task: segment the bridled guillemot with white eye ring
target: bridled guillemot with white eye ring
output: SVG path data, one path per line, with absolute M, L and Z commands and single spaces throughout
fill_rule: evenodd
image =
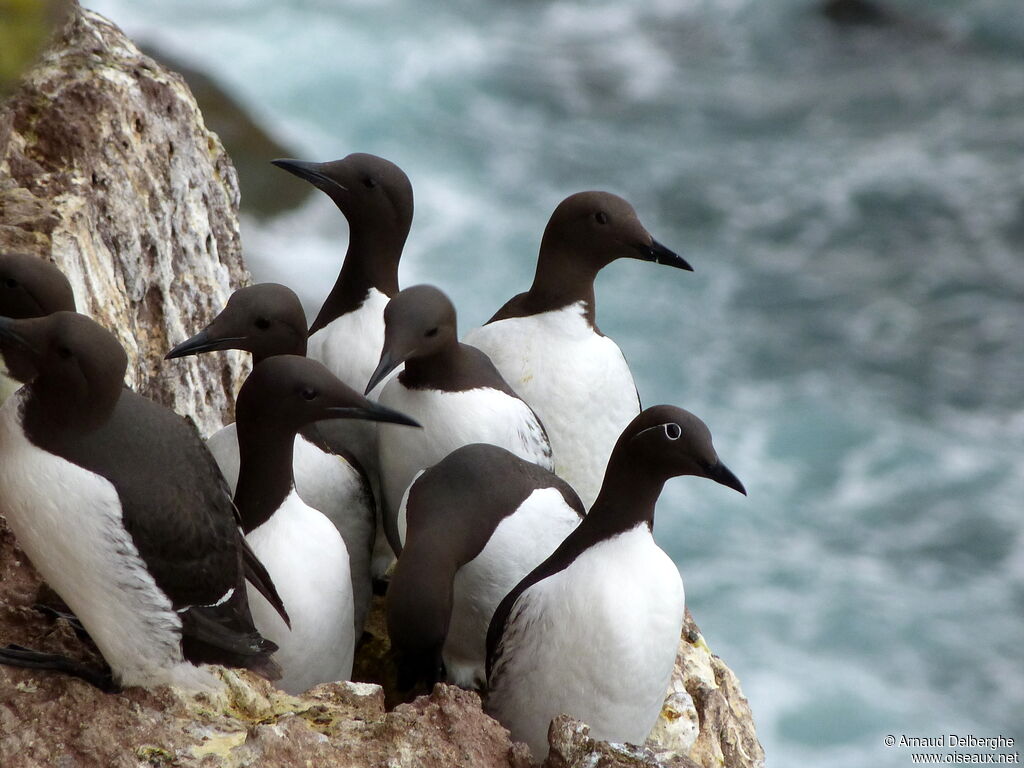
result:
M 674 664 L 685 610 L 684 588 L 677 567 L 652 539 L 655 505 L 665 482 L 673 476 L 692 475 L 706 477 L 745 494 L 744 486 L 717 457 L 708 428 L 700 419 L 683 409 L 664 405 L 647 409 L 630 422 L 615 445 L 598 498 L 582 522 L 551 555 L 505 597 L 494 613 L 487 635 L 488 691 L 485 710 L 510 730 L 513 739 L 526 742 L 538 762 L 546 757 L 548 728 L 552 718 L 562 712 L 590 724 L 593 739 L 642 744 L 659 715 Z

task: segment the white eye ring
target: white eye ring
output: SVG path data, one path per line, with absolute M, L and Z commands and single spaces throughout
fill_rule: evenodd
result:
M 682 435 L 682 429 L 677 423 L 668 423 L 663 425 L 663 427 L 666 437 L 670 440 L 678 440 Z

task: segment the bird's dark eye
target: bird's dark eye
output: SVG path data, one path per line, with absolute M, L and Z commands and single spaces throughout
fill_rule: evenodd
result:
M 64 359 L 68 359 L 72 357 L 74 353 L 67 347 L 62 345 L 57 347 L 57 353 L 60 358 Z
M 19 284 L 17 280 L 13 278 L 7 278 L 4 282 L 5 287 L 11 289 L 19 288 Z
M 438 334 L 439 330 L 437 327 L 435 327 L 425 332 L 425 337 L 434 337 Z
M 678 440 L 682 434 L 682 429 L 677 423 L 668 423 L 663 426 L 666 437 L 670 440 Z
M 269 328 L 271 324 L 269 320 L 263 317 L 258 317 L 255 321 L 255 326 L 261 330 L 265 330 Z
M 302 390 L 301 393 L 302 398 L 307 401 L 313 401 L 317 396 L 317 392 L 314 388 L 307 387 Z
M 368 176 L 363 178 L 362 182 L 364 186 L 371 189 L 377 186 L 377 181 L 373 178 Z
M 595 213 L 595 219 L 597 223 L 603 225 L 607 224 L 608 220 L 608 215 L 603 211 L 599 211 Z

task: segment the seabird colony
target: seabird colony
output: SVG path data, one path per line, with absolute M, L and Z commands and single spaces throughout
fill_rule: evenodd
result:
M 113 334 L 79 313 L 66 276 L 46 260 L 14 252 L 0 255 L 0 354 L 12 393 L 0 408 L 0 508 L 29 558 L 95 642 L 108 666 L 105 670 L 13 645 L 0 650 L 0 663 L 71 673 L 107 690 L 169 683 L 193 689 L 216 685 L 204 664 L 246 667 L 296 694 L 322 682 L 349 679 L 375 584 L 386 591 L 386 622 L 402 691 L 443 681 L 481 691 L 487 710 L 543 761 L 550 720 L 562 712 L 589 723 L 593 738 L 643 743 L 658 717 L 673 667 L 686 608 L 680 572 L 652 538 L 656 504 L 666 480 L 683 474 L 707 478 L 745 494 L 744 486 L 717 456 L 708 427 L 694 414 L 669 404 L 643 409 L 622 350 L 597 327 L 594 282 L 603 266 L 624 257 L 691 271 L 689 263 L 653 238 L 628 202 L 608 192 L 578 192 L 557 205 L 543 232 L 533 283 L 459 341 L 455 307 L 444 291 L 426 284 L 399 289 L 397 271 L 413 215 L 412 185 L 398 166 L 374 155 L 354 154 L 333 162 L 272 161 L 328 194 L 348 221 L 350 242 L 337 278 L 311 328 L 290 288 L 268 283 L 238 290 L 213 322 L 167 352 L 166 360 L 231 348 L 251 352 L 255 366 L 236 397 L 236 421 L 203 440 L 188 421 L 125 387 L 126 355 Z

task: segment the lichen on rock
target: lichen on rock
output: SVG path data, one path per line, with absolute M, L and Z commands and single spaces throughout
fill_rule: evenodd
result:
M 233 290 L 248 280 L 241 253 L 238 217 L 239 192 L 235 172 L 217 137 L 208 131 L 184 81 L 142 54 L 111 22 L 74 4 L 66 26 L 0 109 L 0 248 L 28 252 L 53 260 L 71 280 L 79 307 L 115 333 L 130 355 L 128 381 L 135 389 L 192 418 L 205 434 L 220 426 L 231 411 L 231 396 L 244 376 L 248 363 L 240 354 L 160 364 L 164 352 L 213 318 Z

